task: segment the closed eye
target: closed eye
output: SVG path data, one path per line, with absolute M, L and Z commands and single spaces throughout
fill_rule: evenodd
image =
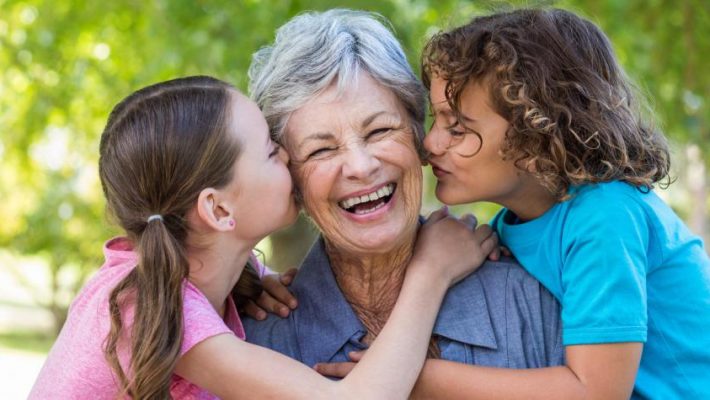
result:
M 465 129 L 461 129 L 461 124 L 457 122 L 454 122 L 454 123 L 446 127 L 446 129 L 451 136 L 456 138 L 461 137 L 466 134 L 466 130 Z
M 388 127 L 384 127 L 386 128 L 381 128 L 370 131 L 366 136 L 366 139 L 369 139 L 377 136 L 378 135 L 386 133 L 392 130 L 392 128 Z
M 449 134 L 453 137 L 460 137 L 466 134 L 466 132 L 464 131 L 458 130 L 451 128 L 448 129 Z
M 307 159 L 314 157 L 326 155 L 328 152 L 336 150 L 336 148 L 334 147 L 323 147 L 325 148 L 321 148 L 317 149 L 309 154 L 308 153 Z

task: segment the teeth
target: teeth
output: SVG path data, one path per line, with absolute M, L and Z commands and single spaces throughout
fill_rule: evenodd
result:
M 394 184 L 389 184 L 385 186 L 374 192 L 360 196 L 353 197 L 339 202 L 339 204 L 342 208 L 347 209 L 352 207 L 358 204 L 370 201 L 374 201 L 381 198 L 389 195 L 393 193 L 394 188 Z M 373 210 L 366 210 L 366 212 L 370 212 Z M 379 208 L 379 206 L 372 209 Z

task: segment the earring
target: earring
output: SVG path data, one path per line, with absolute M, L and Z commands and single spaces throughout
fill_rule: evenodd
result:
M 232 219 L 230 219 L 228 223 L 230 227 L 234 227 L 235 223 L 236 222 Z

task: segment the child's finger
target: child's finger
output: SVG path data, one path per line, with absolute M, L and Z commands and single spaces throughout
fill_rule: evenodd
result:
M 500 246 L 501 254 L 508 257 L 512 257 L 513 255 L 509 248 L 508 248 L 505 246 Z
M 498 238 L 496 233 L 493 233 L 487 237 L 481 244 L 481 249 L 484 255 L 485 254 L 489 254 L 495 250 L 498 246 Z
M 348 353 L 348 355 L 351 361 L 355 362 L 359 362 L 362 358 L 366 352 L 368 350 L 364 350 L 360 351 L 352 351 Z
M 278 302 L 283 306 L 292 309 L 296 308 L 297 304 L 296 298 L 292 295 L 288 289 L 281 281 L 280 276 L 272 276 L 263 277 L 262 284 L 265 292 Z M 266 306 L 261 305 L 268 310 L 275 310 L 279 306 L 269 302 Z M 272 306 L 272 308 L 268 307 Z
M 474 229 L 475 229 L 478 223 L 477 219 L 473 214 L 469 213 L 463 215 L 460 219 L 463 222 L 473 230 Z
M 442 206 L 442 207 L 435 211 L 431 213 L 426 222 L 428 223 L 435 222 L 444 218 L 448 216 L 449 215 L 448 208 L 447 206 Z
M 295 277 L 295 276 L 298 271 L 298 269 L 294 267 L 292 267 L 280 274 L 279 273 L 279 278 L 281 283 L 286 286 L 289 286 Z
M 245 314 L 257 320 L 262 320 L 266 318 L 267 314 L 265 310 L 264 310 L 251 300 L 250 299 L 242 309 Z
M 273 297 L 270 293 L 273 289 L 270 290 L 265 288 L 257 300 L 256 304 L 263 309 L 274 314 L 278 315 L 283 318 L 288 317 L 290 310 L 284 303 Z
M 491 227 L 487 224 L 484 224 L 479 226 L 475 229 L 474 236 L 481 242 L 495 234 Z M 496 243 L 497 241 L 497 235 L 496 237 Z
M 488 259 L 492 261 L 496 261 L 500 260 L 501 250 L 500 246 L 496 246 L 493 250 L 488 256 Z
M 349 374 L 356 364 L 357 363 L 351 362 L 341 362 L 337 363 L 320 363 L 315 365 L 314 368 L 316 371 L 322 375 L 340 378 L 343 378 Z

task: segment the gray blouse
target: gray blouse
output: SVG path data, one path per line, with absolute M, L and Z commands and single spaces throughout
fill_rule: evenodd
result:
M 443 359 L 470 364 L 511 368 L 530 368 L 560 365 L 564 363 L 559 304 L 548 291 L 514 260 L 505 258 L 497 262 L 486 261 L 477 271 L 450 288 L 445 297 L 433 330 Z M 297 308 L 286 319 L 271 314 L 262 322 L 247 317 L 243 318 L 247 341 L 262 346 L 270 348 L 311 366 L 320 362 L 335 362 L 348 361 L 348 352 L 367 348 L 361 341 L 367 332 L 337 286 L 325 249 L 323 239 L 319 238 L 310 250 L 290 288 L 300 303 Z

